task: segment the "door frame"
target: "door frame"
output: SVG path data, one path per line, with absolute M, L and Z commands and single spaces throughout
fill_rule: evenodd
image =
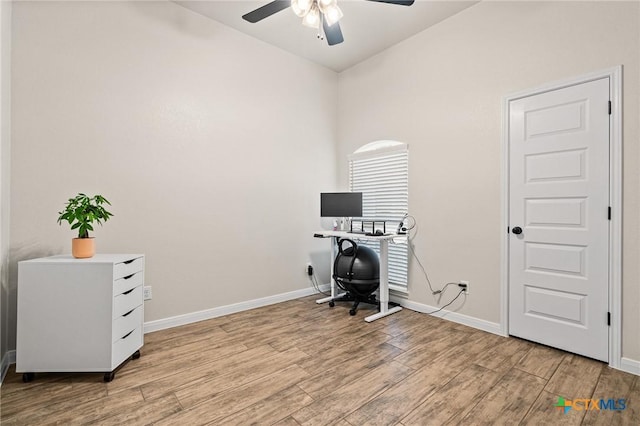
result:
M 608 307 L 611 317 L 608 346 L 609 358 L 609 367 L 621 369 L 622 293 L 622 98 L 622 65 L 559 81 L 552 82 L 503 97 L 502 105 L 501 172 L 501 245 L 501 312 L 500 331 L 503 336 L 508 336 L 509 328 L 509 235 L 506 231 L 509 225 L 509 197 L 510 193 L 509 170 L 509 107 L 511 101 L 608 77 L 610 86 L 610 98 L 612 106 L 610 118 L 610 128 L 609 201 L 612 211 L 609 227 L 609 299 Z

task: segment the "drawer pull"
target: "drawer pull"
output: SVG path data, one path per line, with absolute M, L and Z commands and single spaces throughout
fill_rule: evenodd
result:
M 127 295 L 131 293 L 135 288 L 131 289 L 127 291 L 122 293 L 123 295 Z
M 122 315 L 122 317 L 126 317 L 132 313 L 136 308 L 132 309 L 128 312 Z
M 122 337 L 122 339 L 125 339 L 132 334 L 135 330 L 133 330 L 131 331 Z
M 135 275 L 135 273 L 134 273 L 132 274 L 131 274 L 122 278 L 125 280 L 128 280 L 129 279 Z
M 137 259 L 132 259 L 130 260 L 122 262 L 125 264 L 129 264 L 135 261 Z

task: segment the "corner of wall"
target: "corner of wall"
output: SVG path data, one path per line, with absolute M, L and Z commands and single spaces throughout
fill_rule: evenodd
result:
M 8 270 L 9 260 L 9 196 L 11 121 L 11 37 L 12 1 L 1 1 L 0 7 L 0 150 L 0 264 L 0 358 L 2 362 L 0 366 L 0 385 L 4 378 L 12 357 L 8 347 L 8 287 L 9 275 Z

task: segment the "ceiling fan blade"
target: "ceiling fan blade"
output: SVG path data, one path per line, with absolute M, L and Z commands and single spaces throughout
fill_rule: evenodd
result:
M 343 42 L 344 40 L 340 26 L 338 22 L 337 22 L 330 26 L 327 23 L 325 19 L 323 19 L 323 28 L 325 36 L 329 46 L 332 46 Z
M 284 9 L 288 8 L 291 4 L 290 0 L 275 0 L 242 16 L 242 18 L 251 23 L 255 23 L 272 15 Z
M 411 6 L 414 2 L 414 0 L 369 0 L 367 1 L 372 1 L 384 3 L 406 6 Z

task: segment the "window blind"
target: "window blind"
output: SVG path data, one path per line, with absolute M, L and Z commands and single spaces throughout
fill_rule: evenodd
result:
M 387 220 L 387 232 L 394 232 L 402 219 L 408 211 L 408 149 L 404 146 L 401 148 L 383 149 L 352 154 L 349 158 L 349 178 L 350 192 L 363 192 L 363 218 L 369 220 Z M 391 244 L 389 246 L 389 284 L 406 291 L 408 271 L 408 249 L 406 244 Z M 367 241 L 366 245 L 374 249 L 379 255 L 379 243 Z

